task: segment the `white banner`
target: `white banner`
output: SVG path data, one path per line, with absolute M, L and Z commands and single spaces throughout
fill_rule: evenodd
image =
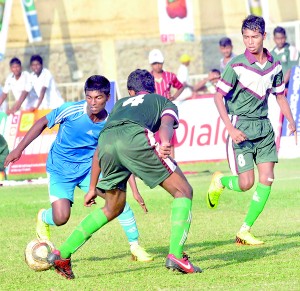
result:
M 6 46 L 8 31 L 9 23 L 11 14 L 12 4 L 12 0 L 3 0 L 1 1 L 0 2 L 0 61 L 3 60 L 5 54 Z
M 176 161 L 181 162 L 207 161 L 220 160 L 226 159 L 226 132 L 225 127 L 219 116 L 218 112 L 214 103 L 212 95 L 207 95 L 206 98 L 195 99 L 183 101 L 178 104 L 180 123 L 179 127 L 176 131 L 176 133 L 178 144 L 175 150 L 175 157 Z
M 159 23 L 161 39 L 162 42 L 171 42 L 194 41 L 195 36 L 194 33 L 194 26 L 193 15 L 192 0 L 157 0 L 158 6 Z
M 226 152 L 226 144 L 227 132 L 222 120 L 220 118 L 213 99 L 213 95 L 203 95 L 203 98 L 186 100 L 181 102 L 174 102 L 178 106 L 180 122 L 179 128 L 176 131 L 178 144 L 175 148 L 175 161 L 182 162 L 214 161 L 227 159 Z M 274 95 L 269 97 L 269 117 L 274 129 L 277 147 L 279 150 L 279 158 L 295 158 L 300 156 L 300 148 L 298 144 L 296 151 L 295 148 L 294 136 L 280 138 L 282 125 L 282 116 Z M 292 149 L 290 143 L 294 144 Z

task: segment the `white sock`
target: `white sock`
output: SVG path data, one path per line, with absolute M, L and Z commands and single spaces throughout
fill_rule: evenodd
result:
M 244 224 L 242 225 L 239 232 L 241 232 L 250 231 L 251 227 L 249 227 L 246 223 L 242 223 Z
M 130 246 L 130 250 L 134 249 L 139 245 L 138 241 L 132 241 L 134 242 L 129 242 Z

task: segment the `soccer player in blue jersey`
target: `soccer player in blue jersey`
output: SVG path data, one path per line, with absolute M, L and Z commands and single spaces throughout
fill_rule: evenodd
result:
M 110 82 L 103 76 L 96 75 L 88 78 L 85 84 L 84 90 L 86 96 L 85 100 L 77 102 L 68 102 L 39 119 L 31 128 L 19 144 L 7 157 L 5 162 L 5 166 L 19 159 L 24 149 L 47 128 L 51 128 L 59 123 L 59 130 L 56 139 L 53 143 L 49 152 L 46 167 L 49 180 L 49 195 L 51 204 L 51 208 L 47 209 L 41 209 L 38 214 L 37 225 L 37 236 L 41 239 L 50 239 L 50 232 L 49 225 L 54 225 L 59 226 L 65 224 L 69 219 L 74 198 L 74 191 L 76 186 L 85 192 L 89 191 L 91 165 L 93 155 L 96 149 L 99 135 L 105 124 L 108 116 L 105 106 L 110 94 Z M 127 202 L 124 211 L 117 217 L 125 232 L 130 244 L 131 253 L 134 259 L 140 261 L 150 261 L 154 259 L 138 244 L 138 237 L 139 235 L 133 212 Z M 142 208 L 146 209 L 144 202 L 138 191 L 133 175 L 130 181 L 135 199 L 141 204 Z
M 94 173 L 98 174 L 100 168 L 103 176 L 98 185 L 99 189 L 105 190 L 105 206 L 94 210 L 81 222 L 61 246 L 48 256 L 48 262 L 52 264 L 58 273 L 68 279 L 75 279 L 71 266 L 71 256 L 98 230 L 116 217 L 122 212 L 126 201 L 126 186 L 131 173 L 139 177 L 151 188 L 159 185 L 174 197 L 172 206 L 170 248 L 166 260 L 166 267 L 173 270 L 177 270 L 183 273 L 201 273 L 201 269 L 190 262 L 188 256 L 183 251 L 184 245 L 188 235 L 192 217 L 191 213 L 193 189 L 176 163 L 170 156 L 171 152 L 171 139 L 175 128 L 177 128 L 179 123 L 177 107 L 169 100 L 155 93 L 155 83 L 154 78 L 148 71 L 137 69 L 129 75 L 127 85 L 129 96 L 118 100 L 99 138 L 98 151 L 98 158 L 93 160 L 90 190 L 85 197 L 85 205 L 89 206 L 95 203 L 97 179 L 94 179 Z M 161 141 L 160 145 L 155 141 L 154 134 L 158 130 Z
M 219 172 L 214 173 L 207 195 L 207 206 L 213 209 L 218 205 L 220 196 L 224 188 L 239 192 L 243 192 L 252 188 L 255 180 L 254 163 L 258 166 L 258 182 L 248 212 L 240 229 L 236 236 L 237 244 L 258 245 L 265 243 L 249 233 L 251 228 L 263 210 L 271 192 L 271 186 L 274 180 L 274 166 L 278 161 L 274 132 L 268 116 L 268 98 L 271 92 L 275 95 L 279 106 L 289 123 L 289 127 L 291 134 L 296 131 L 295 123 L 287 100 L 284 94 L 285 88 L 282 69 L 282 65 L 272 57 L 268 50 L 263 47 L 263 42 L 266 38 L 264 18 L 250 15 L 243 21 L 241 30 L 246 49 L 245 53 L 235 57 L 226 67 L 218 84 L 215 99 L 216 106 L 229 134 L 227 142 L 227 156 L 232 175 L 225 176 Z M 231 120 L 228 115 L 231 114 Z

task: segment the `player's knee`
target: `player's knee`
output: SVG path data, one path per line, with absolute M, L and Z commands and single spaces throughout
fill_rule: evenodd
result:
M 175 193 L 174 197 L 177 198 L 183 197 L 191 199 L 193 198 L 193 189 L 189 183 L 186 183 L 184 186 L 179 189 L 178 190 L 176 194 Z
M 61 214 L 57 214 L 53 215 L 53 220 L 56 226 L 60 226 L 66 224 L 68 221 L 69 217 L 70 216 L 62 213 Z
M 242 191 L 246 191 L 252 188 L 254 184 L 254 180 L 250 179 L 245 179 L 241 181 L 239 181 L 239 186 Z
M 104 208 L 102 208 L 103 211 L 108 220 L 109 221 L 113 220 L 115 218 L 120 215 L 123 211 L 124 207 L 113 207 L 115 208 L 104 206 Z

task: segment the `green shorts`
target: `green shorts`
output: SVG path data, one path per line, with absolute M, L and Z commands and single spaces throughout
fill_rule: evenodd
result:
M 175 162 L 169 158 L 163 159 L 158 156 L 158 143 L 156 143 L 154 135 L 151 131 L 133 123 L 123 123 L 122 125 L 114 126 L 107 128 L 101 132 L 98 145 L 99 153 L 99 163 L 103 177 L 97 186 L 101 189 L 106 190 L 119 189 L 126 192 L 126 184 L 131 173 L 143 180 L 145 184 L 152 188 L 158 185 L 162 182 L 174 172 L 177 166 Z
M 235 174 L 239 174 L 253 169 L 255 164 L 270 162 L 278 163 L 278 158 L 276 146 L 275 141 L 275 136 L 272 125 L 268 119 L 260 119 L 254 120 L 238 119 L 235 125 L 235 127 L 245 133 L 247 137 L 247 140 L 239 144 L 235 144 L 229 135 L 227 142 L 227 157 L 228 161 L 231 171 Z

